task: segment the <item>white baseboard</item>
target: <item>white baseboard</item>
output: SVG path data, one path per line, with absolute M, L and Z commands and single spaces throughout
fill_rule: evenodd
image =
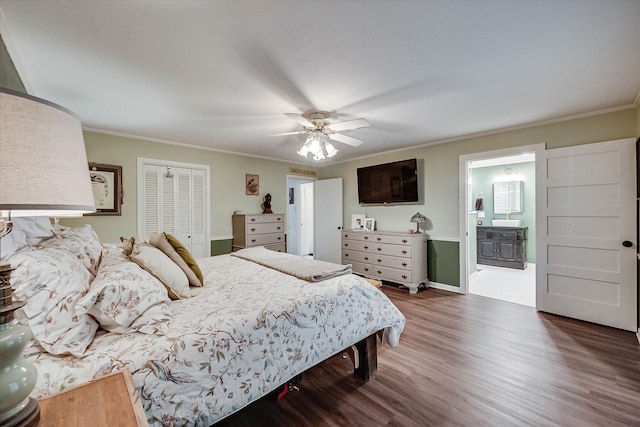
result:
M 428 283 L 428 287 L 439 289 L 447 291 L 456 293 L 460 293 L 460 287 L 452 286 L 453 285 L 442 284 L 437 282 L 429 281 Z

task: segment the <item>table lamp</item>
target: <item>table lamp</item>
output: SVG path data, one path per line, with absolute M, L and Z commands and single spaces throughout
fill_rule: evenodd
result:
M 412 217 L 410 221 L 414 223 L 416 223 L 416 227 L 417 227 L 415 232 L 416 234 L 420 234 L 419 224 L 425 222 L 426 222 L 427 218 L 423 215 L 418 212 L 414 215 Z
M 57 105 L 36 97 L 0 88 L 0 240 L 12 230 L 12 217 L 29 216 L 53 216 L 88 213 L 95 211 L 85 148 L 80 121 L 73 113 Z M 24 302 L 13 301 L 10 281 L 11 265 L 0 265 L 0 426 L 32 426 L 37 424 L 39 419 L 39 407 L 37 401 L 29 396 L 35 385 L 37 378 L 36 368 L 21 356 L 31 336 L 30 328 L 14 322 L 14 311 L 23 306 Z

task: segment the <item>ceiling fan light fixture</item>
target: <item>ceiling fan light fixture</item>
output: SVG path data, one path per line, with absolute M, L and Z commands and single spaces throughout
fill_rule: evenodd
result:
M 296 153 L 303 157 L 307 157 L 309 150 L 307 143 L 305 143 Z
M 325 156 L 321 149 L 317 154 L 316 153 L 313 158 L 316 162 L 317 161 L 325 159 Z
M 325 149 L 327 153 L 327 157 L 331 158 L 337 154 L 339 150 L 336 149 L 330 142 L 326 142 L 325 145 Z
M 319 140 L 315 138 L 313 138 L 309 144 L 309 150 L 312 154 L 317 155 L 317 154 L 322 152 L 322 146 Z

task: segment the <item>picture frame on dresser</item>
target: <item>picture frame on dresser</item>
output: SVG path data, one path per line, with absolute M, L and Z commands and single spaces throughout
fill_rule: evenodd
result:
M 367 231 L 374 231 L 375 229 L 375 219 L 373 218 L 365 218 L 364 223 L 364 230 Z
M 360 230 L 364 229 L 365 218 L 365 214 L 352 214 L 351 229 L 354 230 Z

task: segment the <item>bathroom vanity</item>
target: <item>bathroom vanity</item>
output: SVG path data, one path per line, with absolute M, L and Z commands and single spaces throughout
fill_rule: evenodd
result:
M 478 226 L 476 230 L 477 248 L 477 263 L 487 265 L 519 269 L 525 269 L 527 265 L 526 251 L 527 227 L 484 226 Z

